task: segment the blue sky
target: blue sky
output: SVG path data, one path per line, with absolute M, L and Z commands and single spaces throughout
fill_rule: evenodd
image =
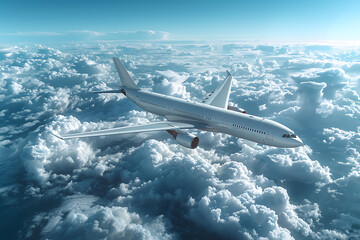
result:
M 205 39 L 252 39 L 275 40 L 360 40 L 360 16 L 358 12 L 360 5 L 360 1 L 326 1 L 322 0 L 314 1 L 265 1 L 261 0 L 249 1 L 146 1 L 139 0 L 131 1 L 35 1 L 10 1 L 6 0 L 0 2 L 0 32 L 4 40 L 4 34 L 23 32 L 64 32 L 89 30 L 87 31 L 108 32 L 149 30 L 169 32 L 172 39 L 186 39 L 190 40 Z

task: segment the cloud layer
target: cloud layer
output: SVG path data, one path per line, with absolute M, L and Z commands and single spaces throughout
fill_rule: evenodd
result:
M 203 43 L 171 43 L 153 42 L 146 44 L 109 43 L 66 45 L 56 48 L 36 45 L 14 46 L 0 50 L 0 118 L 0 146 L 1 162 L 0 167 L 1 229 L 7 229 L 7 237 L 55 239 L 68 238 L 91 239 L 175 239 L 179 238 L 218 239 L 342 239 L 359 237 L 359 195 L 360 157 L 359 148 L 360 142 L 359 123 L 360 111 L 359 84 L 358 49 L 300 44 L 292 45 L 267 45 Z M 96 130 L 111 127 L 144 123 L 160 120 L 156 115 L 144 112 L 122 95 L 95 95 L 88 92 L 117 87 L 119 81 L 111 61 L 112 56 L 120 56 L 131 75 L 137 79 L 141 87 L 199 102 L 222 81 L 226 68 L 234 75 L 234 85 L 230 98 L 231 104 L 245 109 L 249 113 L 270 118 L 289 126 L 303 139 L 305 146 L 297 149 L 281 149 L 264 146 L 218 133 L 194 132 L 200 139 L 200 148 L 189 150 L 178 145 L 164 132 L 62 141 L 49 134 L 49 130 L 61 133 Z M 162 38 L 160 34 L 147 32 L 146 35 Z

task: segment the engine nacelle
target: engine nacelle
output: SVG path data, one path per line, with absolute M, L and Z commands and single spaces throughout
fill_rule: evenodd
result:
M 177 143 L 185 147 L 189 148 L 194 149 L 198 146 L 199 142 L 199 138 L 196 136 L 188 134 L 178 133 L 175 139 Z
M 185 133 L 177 132 L 173 130 L 166 130 L 173 136 L 177 143 L 185 147 L 193 149 L 197 148 L 199 143 L 199 138 L 196 136 L 189 134 Z
M 230 106 L 228 106 L 227 109 L 230 110 L 243 113 L 246 114 L 246 110 L 245 110 L 241 108 Z

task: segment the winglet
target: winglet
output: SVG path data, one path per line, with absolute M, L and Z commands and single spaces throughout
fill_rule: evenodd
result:
M 49 130 L 48 131 L 49 133 L 57 138 L 62 139 L 60 140 L 64 140 L 64 138 L 59 135 L 54 133 L 53 131 Z
M 119 58 L 115 58 L 114 56 L 113 60 L 117 71 L 119 76 L 122 83 L 122 86 L 129 88 L 135 89 L 139 89 L 139 88 L 135 83 L 126 70 L 123 65 L 120 61 Z
M 207 104 L 218 107 L 222 108 L 227 109 L 229 99 L 229 95 L 231 90 L 232 81 L 232 77 L 229 71 L 226 71 L 228 75 L 226 77 L 223 81 L 221 85 L 214 91 L 214 93 L 209 96 L 204 103 Z

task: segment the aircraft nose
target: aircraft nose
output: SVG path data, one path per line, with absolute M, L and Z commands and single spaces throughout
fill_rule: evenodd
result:
M 296 147 L 304 146 L 303 145 L 303 144 L 302 140 L 298 137 L 297 136 L 294 140 L 296 141 L 295 145 L 296 143 Z

